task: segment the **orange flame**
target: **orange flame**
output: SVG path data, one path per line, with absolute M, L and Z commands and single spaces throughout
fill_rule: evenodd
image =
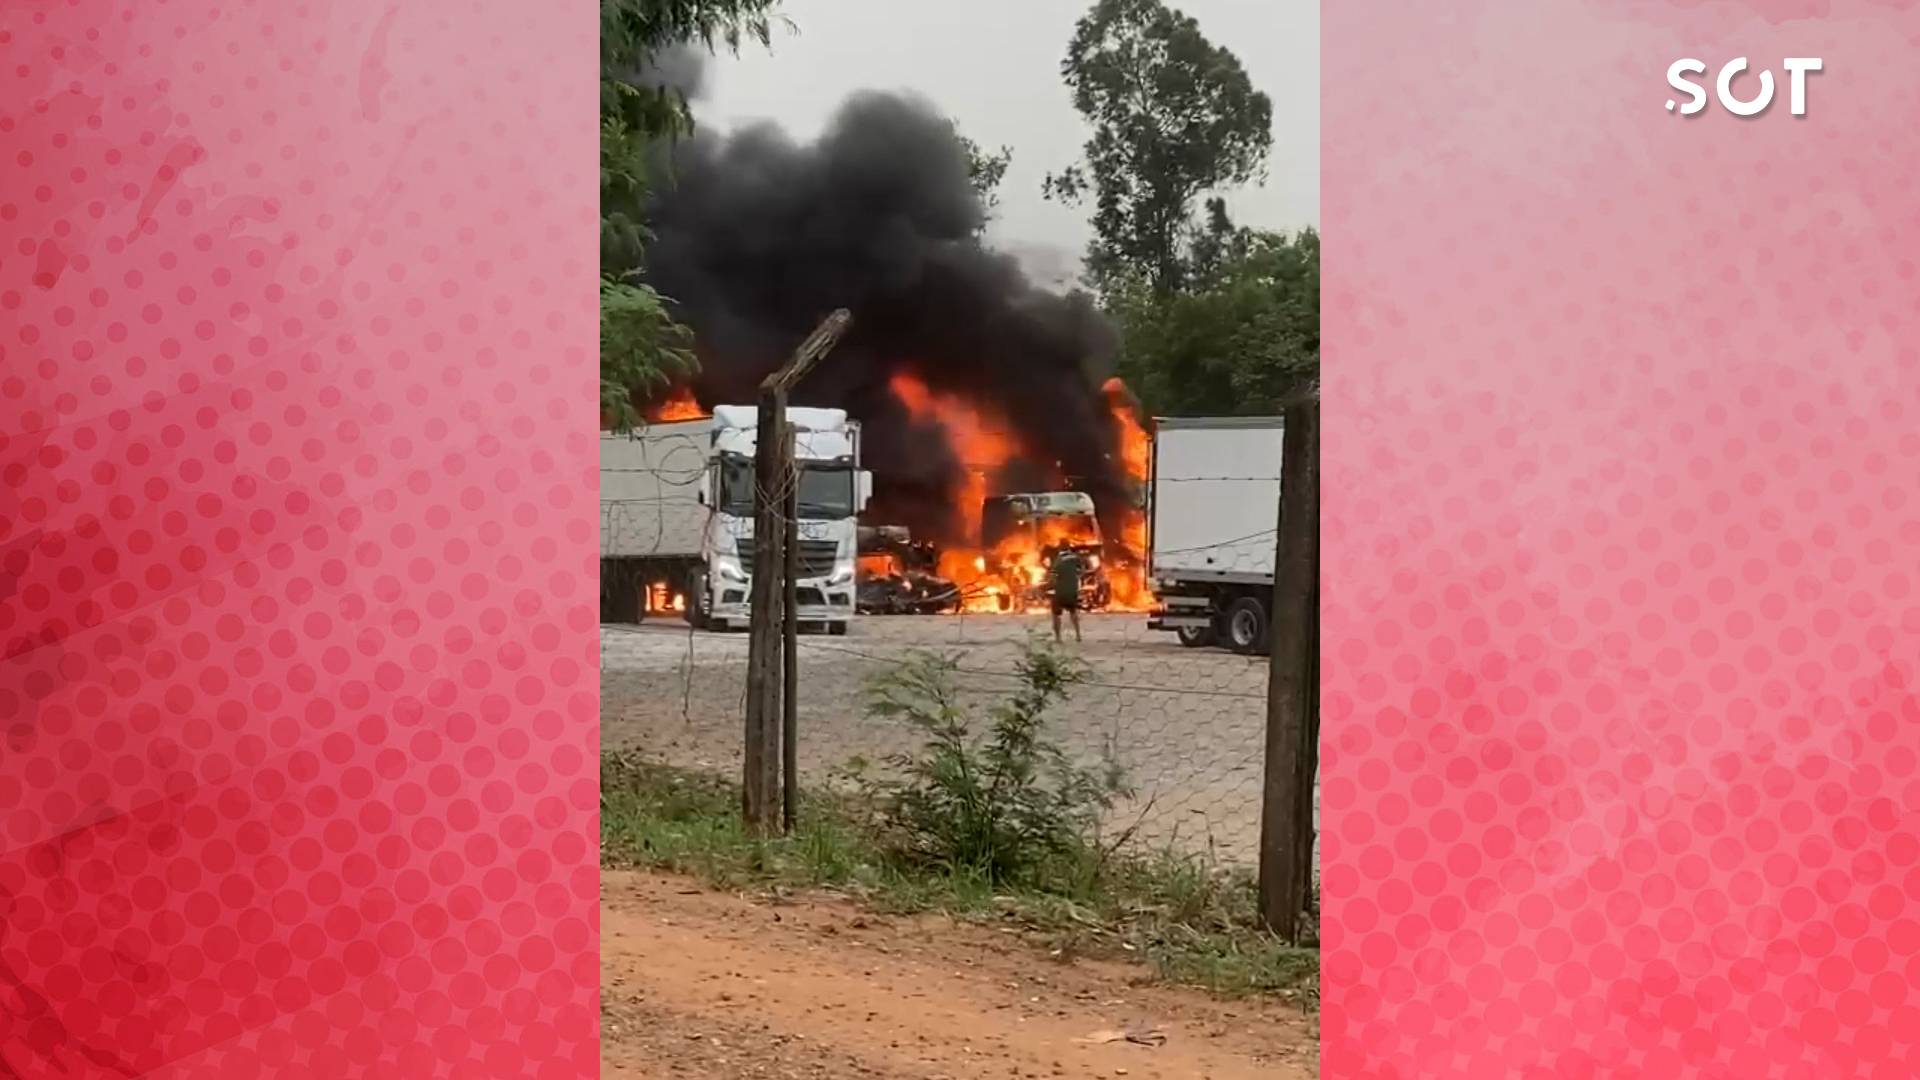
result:
M 1151 471 L 1152 443 L 1140 421 L 1138 401 L 1120 378 L 1107 379 L 1102 388 L 1119 436 L 1118 457 L 1134 487 L 1132 498 L 1122 517 L 1121 542 L 1124 549 L 1120 556 L 1127 564 L 1112 575 L 1115 605 L 1132 610 L 1146 610 L 1153 606 L 1154 598 L 1146 578 L 1144 560 L 1147 549 L 1146 515 L 1144 507 L 1146 488 Z
M 668 397 L 651 405 L 647 411 L 648 422 L 671 422 L 702 419 L 711 414 L 698 403 L 690 387 L 682 385 L 674 388 Z
M 1138 402 L 1120 378 L 1114 377 L 1108 379 L 1102 387 L 1120 434 L 1119 454 L 1128 474 L 1135 481 L 1145 483 L 1150 468 L 1151 442 L 1138 417 Z
M 962 490 L 955 493 L 965 534 L 977 540 L 981 531 L 981 507 L 987 495 L 987 474 L 1007 464 L 1016 454 L 1016 446 L 1001 424 L 996 423 L 971 404 L 956 396 L 933 392 L 918 377 L 902 371 L 891 378 L 889 388 L 918 424 L 941 427 L 967 472 Z
M 943 427 L 950 442 L 966 464 L 973 469 L 993 469 L 1004 465 L 1015 456 L 1017 448 L 997 418 L 985 414 L 972 404 L 956 396 L 932 391 L 917 377 L 907 373 L 898 373 L 890 380 L 889 388 L 917 423 Z
M 685 596 L 672 590 L 666 582 L 656 582 L 649 585 L 644 595 L 647 613 L 685 613 Z
M 979 612 L 1022 611 L 1045 606 L 1048 549 L 1063 545 L 1101 545 L 1102 551 L 1085 569 L 1103 580 L 1111 592 L 1110 608 L 1146 611 L 1154 602 L 1144 575 L 1145 517 L 1137 496 L 1124 508 L 1122 536 L 1103 538 L 1094 520 L 1077 517 L 1044 517 L 998 541 L 990 550 L 982 545 L 982 506 L 989 495 L 991 474 L 1020 456 L 1020 446 L 995 415 L 972 402 L 933 390 L 913 374 L 897 373 L 888 388 L 918 424 L 941 428 L 966 471 L 953 495 L 970 545 L 945 545 L 937 560 L 938 574 L 963 590 L 963 610 Z M 1118 456 L 1129 476 L 1143 491 L 1149 465 L 1150 443 L 1138 420 L 1133 396 L 1116 378 L 1104 387 L 1120 436 Z M 1056 464 L 1053 483 L 1065 485 Z

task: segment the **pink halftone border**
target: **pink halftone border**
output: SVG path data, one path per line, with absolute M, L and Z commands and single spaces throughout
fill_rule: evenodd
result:
M 1330 1077 L 1904 1077 L 1920 1074 L 1920 593 L 1920 452 L 1915 269 L 1920 233 L 1910 132 L 1919 102 L 1910 75 L 1920 16 L 1911 3 L 1857 1 L 1328 4 L 1324 30 L 1325 382 L 1324 1063 Z M 1666 65 L 1686 55 L 1717 65 L 1742 54 L 1768 66 L 1787 56 L 1822 56 L 1806 117 L 1669 114 Z
M 0 723 L 0 1076 L 573 1076 L 597 1074 L 597 754 L 594 418 L 595 51 L 593 7 L 580 3 L 203 0 L 18 0 L 0 26 Z

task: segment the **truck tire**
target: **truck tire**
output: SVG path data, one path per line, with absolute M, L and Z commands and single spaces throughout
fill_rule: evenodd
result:
M 1269 619 L 1264 603 L 1255 596 L 1243 596 L 1230 603 L 1221 619 L 1223 643 L 1237 653 L 1244 655 L 1255 655 L 1265 652 L 1268 647 Z
M 1176 630 L 1176 636 L 1182 645 L 1191 648 L 1199 648 L 1213 646 L 1217 640 L 1217 636 L 1214 626 L 1198 627 L 1181 627 Z
M 828 632 L 830 636 L 845 636 L 849 633 L 850 624 L 845 621 L 836 621 L 828 623 Z

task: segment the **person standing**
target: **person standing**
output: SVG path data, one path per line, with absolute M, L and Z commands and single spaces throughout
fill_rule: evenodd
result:
M 1057 644 L 1062 640 L 1061 616 L 1064 611 L 1070 617 L 1077 644 L 1083 640 L 1079 616 L 1081 602 L 1081 582 L 1083 571 L 1080 554 L 1070 548 L 1063 548 L 1054 555 L 1050 568 L 1052 591 L 1051 617 L 1053 633 Z

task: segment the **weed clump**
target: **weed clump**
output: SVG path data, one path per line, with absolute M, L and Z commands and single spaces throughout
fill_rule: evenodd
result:
M 831 888 L 887 913 L 935 911 L 1010 925 L 1045 943 L 1052 955 L 1134 956 L 1151 962 L 1163 977 L 1228 994 L 1273 994 L 1311 1006 L 1317 1000 L 1318 952 L 1290 947 L 1260 924 L 1254 879 L 1244 869 L 1222 869 L 1206 856 L 1127 848 L 1132 829 L 1103 839 L 1100 824 L 1119 800 L 1132 797 L 1110 746 L 1097 762 L 1077 763 L 1047 734 L 1052 720 L 1087 673 L 1076 661 L 1031 645 L 1014 668 L 1015 692 L 990 704 L 957 684 L 962 671 L 954 657 L 920 653 L 869 683 L 869 710 L 911 725 L 922 737 L 917 751 L 888 758 L 885 771 L 857 761 L 834 783 L 813 783 L 803 791 L 798 826 L 792 835 L 761 838 L 741 824 L 738 785 L 731 779 L 661 764 L 639 751 L 608 751 L 601 760 L 601 837 L 603 865 L 680 871 L 725 888 Z
M 1095 764 L 1079 764 L 1047 733 L 1049 714 L 1088 673 L 1080 662 L 1030 642 L 1016 665 L 1017 690 L 988 711 L 984 721 L 963 701 L 956 683 L 957 661 L 947 654 L 917 653 L 869 682 L 869 713 L 910 723 L 925 739 L 918 751 L 889 757 L 891 778 L 864 780 L 869 798 L 904 856 L 935 864 L 953 873 L 981 876 L 992 884 L 1033 883 L 1061 865 L 1082 864 L 1096 837 L 1102 817 L 1118 799 L 1131 795 L 1111 753 Z

